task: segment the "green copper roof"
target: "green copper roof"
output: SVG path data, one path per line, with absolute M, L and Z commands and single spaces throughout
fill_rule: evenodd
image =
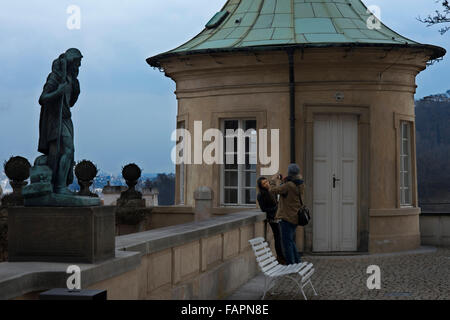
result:
M 210 20 L 210 25 L 194 38 L 177 48 L 163 54 L 147 60 L 152 66 L 152 61 L 171 55 L 186 54 L 208 51 L 230 51 L 256 47 L 301 45 L 306 46 L 320 46 L 333 44 L 348 45 L 374 44 L 385 45 L 420 46 L 422 45 L 402 36 L 380 23 L 379 28 L 368 28 L 373 25 L 366 7 L 360 0 L 228 0 L 222 9 Z M 217 22 L 217 16 L 226 18 L 211 29 L 211 23 Z

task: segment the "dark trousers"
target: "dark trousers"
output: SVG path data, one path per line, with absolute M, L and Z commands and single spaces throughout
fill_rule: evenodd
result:
M 269 222 L 271 228 L 274 236 L 275 249 L 276 251 L 277 257 L 285 260 L 284 257 L 282 246 L 281 232 L 280 229 L 279 223 L 271 222 Z
M 285 259 L 287 264 L 291 264 L 300 263 L 300 259 L 296 245 L 296 231 L 297 225 L 296 225 L 282 219 L 279 223 L 281 231 L 282 245 Z

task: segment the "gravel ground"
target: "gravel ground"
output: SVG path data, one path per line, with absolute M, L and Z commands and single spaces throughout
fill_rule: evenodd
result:
M 399 253 L 387 255 L 335 257 L 313 256 L 304 256 L 302 261 L 313 262 L 315 269 L 315 273 L 312 278 L 312 282 L 319 295 L 314 296 L 309 284 L 304 288 L 309 300 L 354 300 L 358 299 L 391 300 L 450 300 L 450 247 L 440 247 L 435 250 L 430 248 L 423 253 Z M 266 295 L 267 300 L 304 299 L 295 283 L 288 279 L 283 279 L 273 288 L 274 292 Z M 264 276 L 260 274 L 235 292 L 229 299 L 259 299 L 262 295 L 262 289 L 264 285 Z M 369 276 L 366 268 L 371 265 L 376 265 L 380 267 L 381 273 L 381 289 L 368 290 L 366 283 Z

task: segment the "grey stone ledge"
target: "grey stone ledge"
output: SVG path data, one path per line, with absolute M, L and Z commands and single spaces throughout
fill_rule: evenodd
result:
M 450 217 L 450 212 L 422 212 L 420 216 L 423 217 L 431 217 L 446 216 Z
M 0 299 L 2 300 L 15 298 L 31 292 L 46 290 L 52 288 L 66 288 L 66 281 L 69 276 L 66 272 L 68 266 L 74 263 L 29 262 L 4 262 L 0 264 Z M 141 259 L 141 255 L 136 252 L 128 252 L 116 250 L 115 258 L 96 264 L 75 264 L 81 268 L 81 287 L 86 288 L 91 285 L 136 269 L 140 265 Z
M 216 216 L 206 220 L 161 228 L 138 233 L 121 236 L 116 237 L 116 249 L 130 251 L 138 251 L 144 254 L 148 254 L 166 249 L 172 247 L 181 245 L 203 238 L 226 232 L 243 226 L 257 222 L 262 221 L 266 218 L 266 214 L 258 210 L 252 209 L 248 211 L 239 212 L 221 216 Z
M 380 253 L 371 253 L 373 254 L 366 253 L 354 252 L 344 255 L 337 253 L 317 253 L 311 254 L 309 253 L 304 255 L 306 261 L 310 257 L 316 259 L 327 259 L 331 260 L 336 259 L 362 259 L 373 258 L 390 257 L 394 257 L 410 255 L 425 254 L 429 254 L 437 252 L 437 248 L 433 246 L 420 246 L 419 248 L 412 250 L 394 252 Z

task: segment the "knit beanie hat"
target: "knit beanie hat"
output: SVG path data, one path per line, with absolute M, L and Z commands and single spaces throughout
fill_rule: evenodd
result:
M 294 163 L 293 163 L 288 166 L 288 176 L 296 176 L 300 173 L 300 169 L 298 165 Z

